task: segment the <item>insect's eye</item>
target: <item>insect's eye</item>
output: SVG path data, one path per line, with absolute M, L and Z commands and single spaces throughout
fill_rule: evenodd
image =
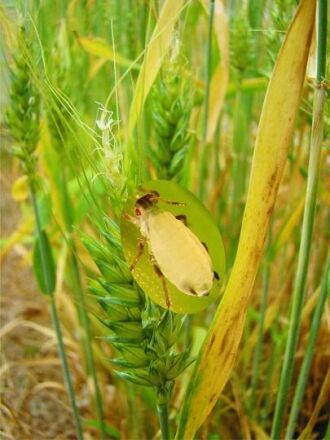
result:
M 136 206 L 135 211 L 136 216 L 141 216 L 142 212 L 140 208 L 138 206 L 137 208 Z

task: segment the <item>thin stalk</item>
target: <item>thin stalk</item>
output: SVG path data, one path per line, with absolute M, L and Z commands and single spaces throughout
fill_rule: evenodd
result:
M 263 13 L 264 4 L 264 0 L 249 0 L 248 7 L 248 12 L 250 24 L 253 29 L 259 29 L 262 23 Z M 259 34 L 261 33 L 258 33 L 258 41 L 259 39 Z
M 146 32 L 148 20 L 148 12 L 147 5 L 142 3 L 139 7 L 140 7 L 139 21 L 140 25 L 141 26 L 138 26 L 140 34 L 140 41 L 138 44 L 138 48 L 140 48 L 144 47 L 146 40 Z
M 323 113 L 325 96 L 325 92 L 321 82 L 325 75 L 324 67 L 325 69 L 326 45 L 325 41 L 326 27 L 326 0 L 319 0 L 318 41 L 318 50 L 317 79 L 319 83 L 318 88 L 315 88 L 313 114 L 313 120 L 311 140 L 311 147 L 308 171 L 306 199 L 302 229 L 302 233 L 299 251 L 298 264 L 294 287 L 292 308 L 291 315 L 288 338 L 285 352 L 284 361 L 279 387 L 271 435 L 272 438 L 279 438 L 283 420 L 283 416 L 291 382 L 294 364 L 294 358 L 299 335 L 301 314 L 306 286 L 307 277 L 315 212 L 320 164 L 320 157 L 323 133 Z
M 134 141 L 137 146 L 136 148 L 137 154 L 135 153 L 135 149 L 131 150 L 134 155 L 132 156 L 136 162 L 133 166 L 136 166 L 136 183 L 140 183 L 146 180 L 148 173 L 146 166 L 145 153 L 143 147 L 146 142 L 145 136 L 146 132 L 145 126 L 146 120 L 146 106 L 144 106 L 143 116 L 140 115 L 137 122 L 137 126 L 134 132 Z M 152 7 L 149 8 L 145 37 L 144 47 L 147 48 L 150 37 L 152 33 L 152 26 L 153 20 Z
M 139 426 L 140 424 L 138 418 L 138 412 L 139 410 L 136 404 L 137 400 L 136 389 L 131 383 L 126 383 L 127 398 L 128 410 L 128 421 L 129 431 L 131 435 L 132 438 L 136 439 L 140 438 L 140 431 Z
M 233 151 L 234 155 L 233 160 L 233 164 L 232 179 L 233 185 L 231 197 L 231 225 L 232 235 L 231 246 L 229 254 L 229 268 L 232 264 L 236 253 L 239 233 L 239 227 L 242 215 L 243 207 L 243 203 L 242 199 L 244 194 L 246 170 L 247 158 L 248 154 L 247 147 L 246 133 L 248 133 L 248 129 L 246 101 L 240 86 L 242 80 L 238 80 L 236 93 L 233 120 Z
M 241 4 L 239 4 L 238 0 L 231 0 L 229 3 L 229 14 L 230 18 L 234 17 L 238 12 L 238 6 L 242 7 L 241 6 Z
M 64 18 L 65 18 L 66 14 L 67 2 L 65 0 L 61 0 L 60 5 L 61 13 L 61 17 Z
M 207 132 L 208 119 L 209 101 L 209 96 L 211 79 L 212 51 L 212 33 L 214 14 L 215 0 L 210 0 L 209 7 L 208 33 L 207 46 L 206 69 L 206 77 L 205 81 L 206 83 L 205 88 L 204 109 L 202 129 L 202 139 L 203 143 L 205 143 Z
M 168 402 L 163 402 L 165 403 L 158 403 L 157 405 L 157 409 L 159 420 L 162 437 L 162 440 L 169 440 L 171 439 L 170 432 L 169 418 L 168 409 Z
M 325 78 L 326 64 L 326 56 L 327 34 L 327 0 L 318 0 L 318 30 L 317 53 L 317 81 L 320 82 Z
M 208 120 L 209 102 L 209 97 L 211 78 L 212 56 L 212 33 L 214 14 L 215 0 L 210 0 L 209 3 L 208 35 L 207 39 L 206 60 L 205 87 L 204 108 L 202 124 L 202 137 L 203 149 L 201 153 L 201 160 L 200 162 L 201 166 L 199 188 L 199 195 L 202 200 L 204 194 L 204 190 L 205 178 L 207 174 L 207 169 L 208 161 L 205 160 L 206 156 L 205 145 L 207 133 Z
M 86 303 L 81 281 L 78 261 L 76 255 L 76 248 L 74 239 L 72 235 L 72 204 L 67 189 L 65 173 L 63 171 L 62 182 L 63 205 L 62 203 L 66 225 L 66 231 L 69 237 L 68 241 L 70 252 L 70 264 L 73 277 L 74 287 L 76 298 L 77 298 L 79 319 L 84 329 L 83 339 L 88 373 L 91 375 L 95 394 L 96 413 L 100 424 L 100 429 L 101 439 L 104 440 L 107 438 L 105 422 L 104 421 L 103 403 L 98 383 L 91 337 L 90 320 L 87 311 Z
M 250 308 L 247 313 L 244 331 L 244 335 L 242 337 L 242 345 L 244 348 L 242 351 L 242 360 L 241 360 L 243 371 L 248 371 L 250 364 L 251 355 L 251 351 L 248 342 L 250 340 L 252 331 L 253 323 L 254 320 L 252 316 L 252 308 Z M 245 377 L 245 378 L 241 380 L 242 384 L 244 383 L 244 387 L 247 388 L 247 386 L 245 383 L 245 379 L 248 380 L 248 377 Z
M 263 14 L 265 5 L 264 6 L 265 0 L 249 0 L 248 7 L 248 13 L 250 25 L 252 29 L 261 29 L 262 25 Z M 254 55 L 252 62 L 253 75 L 256 76 L 257 71 L 258 67 L 261 63 L 260 56 L 263 52 L 261 46 L 261 42 L 262 32 L 255 32 L 254 40 L 254 44 L 255 48 Z
M 264 327 L 265 315 L 267 307 L 268 301 L 269 282 L 270 274 L 270 265 L 267 259 L 264 264 L 263 271 L 262 294 L 261 298 L 260 313 L 258 332 L 257 341 L 253 359 L 252 372 L 251 389 L 250 402 L 249 404 L 252 417 L 254 417 L 258 406 L 255 405 L 255 397 L 256 388 L 259 377 L 260 365 L 262 357 L 263 350 L 264 334 Z
M 323 268 L 323 262 L 327 260 L 326 259 L 330 241 L 330 228 L 327 226 L 330 225 L 330 210 L 329 210 L 325 219 L 323 229 L 325 232 L 323 243 L 321 243 L 320 248 L 318 255 L 314 279 L 316 280 L 320 280 L 322 278 L 324 266 Z
M 50 308 L 53 324 L 57 339 L 59 354 L 61 360 L 63 371 L 65 381 L 76 427 L 78 440 L 83 440 L 83 433 L 81 421 L 78 409 L 76 402 L 75 393 L 69 368 L 64 346 L 62 333 L 55 303 L 54 295 L 50 295 Z M 36 222 L 36 229 L 40 244 L 41 264 L 46 281 L 49 279 L 47 268 L 45 264 L 45 256 L 46 254 L 42 244 L 42 228 L 39 210 L 34 189 L 32 187 L 31 192 L 31 196 Z
M 81 320 L 84 330 L 84 342 L 87 366 L 87 368 L 92 378 L 95 396 L 96 413 L 100 424 L 100 431 L 101 439 L 104 440 L 107 438 L 106 429 L 104 418 L 103 403 L 96 372 L 96 368 L 91 338 L 90 320 L 86 308 L 86 304 L 84 294 L 82 290 L 78 264 L 75 252 L 75 245 L 73 239 L 71 239 L 71 247 L 72 251 L 71 258 L 73 271 L 78 294 L 76 295 L 79 299 L 81 312 Z
M 75 422 L 78 440 L 83 440 L 84 436 L 79 413 L 77 406 L 75 397 L 75 393 L 73 385 L 66 355 L 63 341 L 63 337 L 57 312 L 55 301 L 53 295 L 50 298 L 50 307 L 52 320 L 56 335 L 57 339 L 58 346 L 58 350 L 61 361 L 69 398 Z
M 290 414 L 285 437 L 287 439 L 293 438 L 294 431 L 305 389 L 305 387 L 313 358 L 314 349 L 320 326 L 323 311 L 328 292 L 328 288 L 330 283 L 330 253 L 329 251 L 325 274 L 313 317 L 309 336 L 305 353 L 298 380 L 294 398 Z
M 276 365 L 276 362 L 281 352 L 281 348 L 279 343 L 274 338 L 270 341 L 273 345 L 265 370 L 265 378 L 263 382 L 262 390 L 271 390 L 274 377 L 274 373 Z M 268 423 L 270 411 L 271 411 L 272 399 L 272 393 L 267 392 L 264 399 L 261 410 L 260 415 L 260 423 L 261 427 L 265 430 L 267 428 L 266 424 Z

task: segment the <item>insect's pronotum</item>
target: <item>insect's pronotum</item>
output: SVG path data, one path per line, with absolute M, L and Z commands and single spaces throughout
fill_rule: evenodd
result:
M 146 193 L 137 199 L 134 206 L 135 216 L 125 213 L 124 217 L 139 228 L 141 236 L 138 242 L 137 254 L 130 266 L 130 270 L 134 270 L 144 252 L 145 244 L 148 243 L 149 253 L 154 269 L 162 284 L 165 296 L 166 307 L 170 308 L 171 302 L 166 282 L 166 278 L 183 293 L 199 297 L 208 295 L 213 286 L 214 280 L 219 280 L 219 276 L 213 269 L 212 261 L 206 247 L 190 229 L 187 225 L 185 215 L 174 215 L 168 211 L 160 209 L 158 202 L 161 201 L 168 204 L 183 206 L 184 203 L 162 199 L 157 191 L 151 190 L 142 190 Z

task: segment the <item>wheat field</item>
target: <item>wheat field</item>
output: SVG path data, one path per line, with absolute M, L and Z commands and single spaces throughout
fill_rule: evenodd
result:
M 0 243 L 1 273 L 1 438 L 17 440 L 42 439 L 203 440 L 330 439 L 330 286 L 330 138 L 328 1 L 324 0 L 31 0 L 1 1 L 0 6 L 1 32 L 1 239 Z

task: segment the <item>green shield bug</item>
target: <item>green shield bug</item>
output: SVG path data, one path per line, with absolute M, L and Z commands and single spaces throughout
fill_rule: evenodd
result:
M 203 309 L 213 302 L 219 295 L 225 271 L 225 260 L 223 244 L 219 231 L 208 211 L 192 193 L 173 182 L 160 180 L 143 183 L 129 199 L 123 211 L 121 222 L 121 231 L 122 241 L 125 257 L 136 281 L 150 298 L 157 303 L 177 313 L 195 313 Z

